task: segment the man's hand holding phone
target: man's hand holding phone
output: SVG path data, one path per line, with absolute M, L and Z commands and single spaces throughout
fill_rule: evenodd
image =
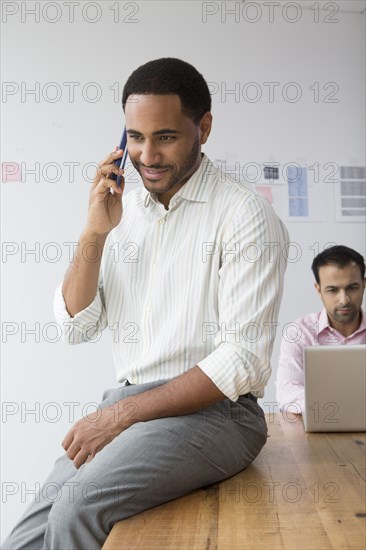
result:
M 120 146 L 115 148 L 114 152 L 108 155 L 99 165 L 90 190 L 88 215 L 86 224 L 80 236 L 78 246 L 75 252 L 74 257 L 65 276 L 62 287 L 62 291 L 68 313 L 73 317 L 92 303 L 96 294 L 103 249 L 108 235 L 119 223 L 122 217 L 122 197 L 125 185 L 123 165 L 120 160 L 126 158 L 126 131 L 124 130 Z M 92 261 L 82 252 L 92 243 L 97 249 L 97 254 Z
M 118 186 L 117 181 L 112 179 L 111 175 L 122 176 L 124 172 L 115 163 L 116 159 L 121 159 L 123 155 L 123 151 L 117 147 L 115 151 L 107 156 L 98 166 L 97 173 L 93 181 L 90 192 L 88 216 L 85 231 L 100 236 L 105 236 L 115 227 L 119 224 L 122 216 L 122 196 L 124 189 L 125 182 L 123 176 L 121 179 L 121 185 Z

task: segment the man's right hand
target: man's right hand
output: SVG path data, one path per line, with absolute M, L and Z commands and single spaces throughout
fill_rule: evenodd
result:
M 108 177 L 112 172 L 117 175 L 121 175 L 125 172 L 119 169 L 114 163 L 115 160 L 122 157 L 123 153 L 117 146 L 115 151 L 107 156 L 103 161 L 99 163 L 96 175 L 93 181 L 90 192 L 88 216 L 85 231 L 90 234 L 105 236 L 115 227 L 119 224 L 122 216 L 122 196 L 124 189 L 125 182 L 123 177 L 119 188 L 116 182 Z

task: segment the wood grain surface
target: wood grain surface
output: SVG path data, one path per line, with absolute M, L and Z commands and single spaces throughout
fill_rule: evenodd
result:
M 255 461 L 245 470 L 223 482 L 193 492 L 183 497 L 146 511 L 115 524 L 102 550 L 268 550 L 285 549 L 289 550 L 328 549 L 341 550 L 366 549 L 366 508 L 365 503 L 366 433 L 305 433 L 301 417 L 293 415 L 284 416 L 280 414 L 267 415 L 269 437 L 267 443 Z

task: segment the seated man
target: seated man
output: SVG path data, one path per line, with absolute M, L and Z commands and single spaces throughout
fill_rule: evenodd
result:
M 65 451 L 57 461 L 44 486 L 56 489 L 53 502 L 42 488 L 4 544 L 2 549 L 100 550 L 115 522 L 204 486 L 225 479 L 249 466 L 266 442 L 267 430 L 264 414 L 257 402 L 269 378 L 272 341 L 264 338 L 254 342 L 245 338 L 246 327 L 277 323 L 286 263 L 282 251 L 288 241 L 287 231 L 268 202 L 217 169 L 201 150 L 210 135 L 212 119 L 211 99 L 207 82 L 193 66 L 179 59 L 165 58 L 148 62 L 134 71 L 124 86 L 122 103 L 125 114 L 129 158 L 141 177 L 143 185 L 124 196 L 123 172 L 114 164 L 123 154 L 122 150 L 108 154 L 100 164 L 90 192 L 88 215 L 75 255 L 63 283 L 56 291 L 55 310 L 65 340 L 71 344 L 84 343 L 108 327 L 113 333 L 112 348 L 119 388 L 105 391 L 100 410 L 76 421 L 61 443 Z M 279 244 L 270 261 L 264 253 L 254 262 L 245 260 L 248 243 L 264 248 L 271 240 Z M 111 175 L 123 177 L 121 187 Z M 98 253 L 90 259 L 89 248 Z
M 326 249 L 314 258 L 312 268 L 316 281 L 314 285 L 324 305 L 323 311 L 316 313 L 311 313 L 295 321 L 293 329 L 289 329 L 282 341 L 276 382 L 277 400 L 280 404 L 280 410 L 301 414 L 304 409 L 304 393 L 303 352 L 305 347 L 316 345 L 353 345 L 366 344 L 366 329 L 365 314 L 361 307 L 365 285 L 365 265 L 364 258 L 356 251 L 345 246 L 335 246 Z

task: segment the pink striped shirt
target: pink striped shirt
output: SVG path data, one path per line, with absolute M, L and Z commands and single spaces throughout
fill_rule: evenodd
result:
M 362 317 L 360 327 L 353 333 L 346 337 L 329 325 L 328 317 L 325 308 L 321 312 L 308 314 L 308 315 L 295 321 L 289 325 L 285 335 L 282 340 L 276 381 L 277 401 L 279 402 L 281 411 L 285 409 L 290 412 L 300 412 L 299 409 L 304 410 L 304 387 L 303 364 L 303 351 L 305 347 L 316 345 L 355 345 L 366 344 L 366 322 L 364 309 L 362 312 Z

